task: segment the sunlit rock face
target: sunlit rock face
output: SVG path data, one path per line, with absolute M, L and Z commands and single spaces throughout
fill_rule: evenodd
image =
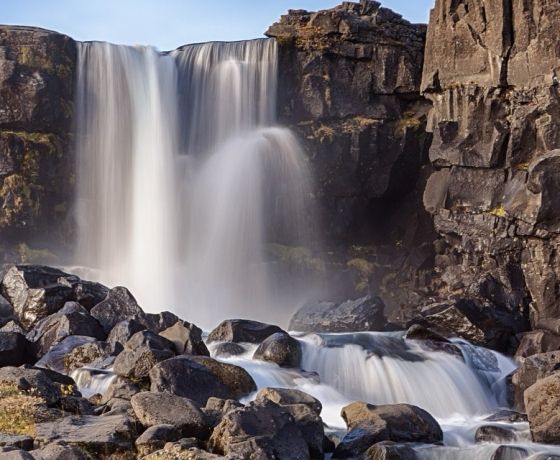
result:
M 72 192 L 72 164 L 69 145 L 73 110 L 74 75 L 76 56 L 75 42 L 67 36 L 32 27 L 3 26 L 0 32 L 0 241 L 17 243 L 44 240 L 62 242 L 66 232 L 66 220 L 69 214 L 68 199 Z M 25 256 L 31 256 L 25 247 L 20 247 Z M 3 251 L 0 244 L 0 260 Z
M 455 292 L 481 296 L 491 302 L 525 314 L 534 326 L 559 330 L 557 294 L 560 285 L 557 252 L 560 218 L 557 201 L 560 176 L 559 130 L 558 39 L 553 25 L 560 20 L 560 7 L 554 2 L 527 2 L 503 0 L 494 2 L 438 0 L 432 12 L 427 38 L 422 86 L 423 94 L 433 102 L 428 129 L 434 135 L 429 157 L 438 170 L 430 178 L 424 194 L 425 207 L 433 214 L 436 227 L 443 239 L 438 244 L 437 264 L 442 277 L 440 292 Z

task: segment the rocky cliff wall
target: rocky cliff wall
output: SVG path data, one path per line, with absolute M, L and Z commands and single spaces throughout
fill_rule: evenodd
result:
M 435 226 L 442 238 L 436 244 L 436 264 L 440 278 L 438 296 L 476 296 L 492 303 L 521 312 L 529 318 L 533 328 L 545 328 L 560 332 L 560 260 L 558 256 L 560 221 L 558 198 L 560 190 L 560 93 L 557 76 L 560 64 L 560 40 L 555 25 L 560 23 L 560 3 L 553 1 L 498 0 L 490 2 L 479 0 L 437 0 L 432 12 L 428 31 L 422 85 L 423 94 L 434 103 L 427 129 L 434 134 L 429 158 L 437 170 L 430 177 L 424 195 L 425 207 L 433 216 Z
M 73 107 L 74 77 L 76 66 L 76 47 L 74 41 L 63 35 L 37 28 L 2 26 L 0 30 L 0 261 L 5 247 L 17 247 L 23 260 L 31 255 L 27 245 L 37 241 L 62 242 L 65 238 L 74 178 L 74 161 L 71 152 L 71 139 Z
M 343 267 L 347 265 L 357 279 L 357 292 L 348 291 L 331 282 L 342 295 L 354 295 L 369 288 L 372 293 L 381 294 L 387 303 L 390 316 L 394 318 L 418 303 L 424 294 L 416 292 L 426 288 L 433 259 L 432 242 L 435 238 L 430 217 L 422 207 L 422 192 L 430 170 L 427 157 L 430 136 L 425 129 L 430 103 L 420 95 L 420 88 L 426 26 L 412 24 L 374 1 L 364 0 L 359 3 L 345 2 L 334 8 L 317 12 L 292 10 L 269 29 L 266 34 L 277 39 L 279 46 L 279 114 L 281 122 L 292 127 L 304 144 L 314 175 L 326 246 L 336 254 Z

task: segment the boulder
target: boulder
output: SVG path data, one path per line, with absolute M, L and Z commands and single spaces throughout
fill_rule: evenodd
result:
M 139 385 L 124 377 L 117 376 L 112 379 L 108 386 L 106 390 L 103 394 L 100 402 L 104 404 L 113 399 L 129 400 L 136 394 L 142 391 Z
M 0 385 L 12 387 L 24 393 L 30 392 L 44 400 L 46 405 L 60 407 L 64 398 L 68 396 L 79 396 L 75 389 L 74 381 L 70 378 L 56 372 L 45 369 L 41 369 L 29 367 L 4 367 L 0 369 Z
M 247 350 L 242 346 L 236 343 L 232 342 L 223 342 L 219 343 L 213 347 L 213 355 L 215 356 L 227 358 L 227 357 L 236 356 L 244 354 Z
M 485 421 L 492 422 L 504 422 L 509 423 L 524 422 L 528 422 L 526 415 L 512 410 L 505 409 L 499 411 L 496 413 L 491 415 L 484 419 Z
M 325 437 L 323 421 L 322 420 L 318 413 L 313 410 L 308 406 L 304 404 L 294 404 L 281 406 L 283 408 L 292 416 L 303 438 L 307 444 L 309 449 L 309 454 L 312 459 L 324 459 L 324 443 Z
M 540 379 L 526 390 L 524 396 L 524 401 L 527 412 L 531 433 L 534 442 L 549 444 L 560 444 L 560 372 L 556 372 L 546 377 Z
M 506 309 L 485 305 L 473 299 L 459 299 L 440 303 L 424 307 L 418 316 L 411 321 L 409 325 L 419 324 L 431 330 L 444 335 L 461 337 L 473 343 L 504 352 L 510 347 L 512 338 L 515 334 L 522 331 L 523 320 L 510 311 Z
M 206 403 L 206 405 L 203 409 L 207 419 L 210 426 L 215 427 L 221 420 L 223 416 L 232 410 L 245 406 L 238 401 L 230 399 L 229 400 L 219 399 L 221 398 L 210 397 Z
M 28 340 L 33 341 L 37 355 L 40 357 L 47 353 L 51 347 L 69 336 L 88 336 L 100 340 L 104 340 L 106 336 L 102 328 L 95 318 L 92 317 L 86 309 L 76 302 L 67 302 L 61 310 L 39 321 L 31 331 L 27 335 Z
M 217 377 L 219 381 L 229 389 L 230 393 L 233 397 L 228 399 L 239 399 L 257 390 L 254 380 L 246 370 L 238 366 L 232 364 L 221 362 L 209 357 L 201 356 L 190 356 L 190 359 L 207 368 Z
M 95 342 L 95 338 L 84 336 L 75 335 L 73 336 L 69 336 L 65 338 L 59 343 L 55 345 L 45 354 L 42 357 L 36 364 L 37 367 L 49 369 L 63 374 L 67 373 L 65 361 L 67 357 L 75 348 L 83 346 L 83 345 Z
M 33 449 L 33 438 L 29 436 L 21 435 L 17 435 L 9 433 L 4 432 L 0 432 L 0 447 L 10 447 L 25 450 L 27 451 Z
M 56 444 L 50 444 L 40 449 L 34 450 L 32 454 L 35 460 L 88 460 L 88 457 L 79 449 L 75 447 L 67 446 Z
M 284 331 L 277 326 L 249 320 L 234 319 L 232 320 L 225 320 L 221 324 L 211 331 L 208 337 L 208 343 L 215 342 L 256 343 L 260 343 L 272 334 Z
M 556 351 L 560 351 L 560 335 L 546 330 L 534 330 L 523 334 L 519 346 L 515 355 L 516 359 L 523 359 L 533 355 Z
M 210 354 L 202 338 L 202 330 L 193 324 L 182 321 L 178 321 L 172 326 L 160 332 L 159 334 L 173 343 L 177 354 L 200 355 L 210 356 Z
M 0 460 L 34 460 L 34 457 L 26 451 L 17 449 L 9 448 L 4 448 L 4 452 L 0 450 Z
M 172 326 L 181 320 L 174 314 L 168 311 L 164 311 L 157 314 L 149 313 L 145 313 L 138 316 L 134 318 L 145 326 L 145 328 L 157 334 L 168 328 Z
M 131 399 L 131 403 L 135 413 L 140 423 L 146 427 L 152 427 L 156 425 L 172 425 L 185 437 L 194 437 L 200 439 L 204 439 L 208 437 L 209 433 L 209 427 L 205 415 L 194 402 L 188 399 L 167 393 L 143 392 L 134 395 Z
M 179 459 L 184 460 L 214 460 L 223 459 L 222 456 L 215 455 L 201 449 L 194 440 L 185 438 L 175 442 L 170 442 L 165 445 L 163 449 L 157 451 L 143 458 L 143 460 L 175 460 Z
M 501 443 L 510 443 L 516 440 L 516 436 L 514 430 L 508 427 L 496 425 L 484 425 L 477 428 L 475 435 L 475 441 L 480 443 L 484 442 L 487 443 L 492 443 L 496 444 Z
M 310 304 L 305 306 L 295 313 L 290 322 L 289 330 L 303 332 L 348 332 L 371 331 L 383 331 L 387 323 L 384 311 L 385 307 L 382 300 L 378 297 L 367 296 L 357 300 L 349 300 L 340 304 L 328 302 L 324 302 L 317 304 Z
M 302 356 L 301 344 L 296 339 L 292 338 L 289 334 L 282 332 L 280 333 L 276 333 L 270 336 L 263 341 L 256 350 L 253 355 L 253 359 L 255 359 L 272 362 L 282 367 L 299 368 Z
M 150 331 L 140 331 L 132 336 L 125 345 L 124 349 L 116 358 L 113 367 L 113 371 L 118 375 L 129 378 L 139 380 L 147 378 L 153 366 L 157 363 L 175 356 L 173 343 L 166 339 Z
M 512 374 L 511 381 L 513 386 L 514 400 L 514 408 L 524 413 L 524 394 L 526 390 L 536 382 L 560 369 L 560 352 L 550 352 L 530 356 L 524 360 L 520 367 Z
M 7 323 L 15 319 L 15 313 L 14 309 L 7 299 L 0 295 L 0 325 L 4 326 Z
M 90 313 L 100 324 L 103 328 L 107 335 L 115 325 L 122 321 L 131 319 L 137 316 L 143 317 L 144 313 L 131 293 L 124 287 L 115 287 L 109 291 L 106 297 L 91 309 Z
M 56 441 L 66 445 L 75 447 L 99 459 L 105 459 L 118 458 L 131 460 L 135 458 L 133 442 L 134 427 L 127 415 L 107 415 L 103 416 L 73 416 L 65 417 L 56 423 L 37 423 L 35 441 L 41 444 L 47 444 Z
M 133 319 L 128 319 L 117 323 L 111 330 L 108 335 L 107 342 L 111 347 L 114 353 L 117 354 L 122 351 L 127 341 L 136 333 L 146 329 L 144 325 Z
M 5 332 L 16 332 L 25 335 L 26 333 L 24 329 L 16 322 L 16 321 L 12 320 L 8 322 L 1 328 L 0 327 L 0 331 Z
M 31 327 L 40 320 L 58 311 L 69 301 L 77 301 L 85 307 L 90 308 L 105 297 L 107 293 L 107 288 L 99 284 L 80 280 L 77 276 L 68 274 L 50 267 L 31 265 L 18 265 L 10 268 L 6 273 L 2 281 L 2 293 L 11 304 L 18 320 L 24 327 Z
M 521 447 L 502 445 L 497 448 L 490 458 L 490 460 L 524 460 L 530 455 L 527 449 Z
M 302 404 L 307 406 L 317 414 L 320 415 L 322 410 L 322 406 L 321 402 L 312 396 L 302 391 L 296 389 L 276 388 L 263 388 L 257 393 L 256 398 L 257 401 L 267 399 L 272 401 L 281 406 L 287 406 L 297 404 L 297 405 Z
M 360 458 L 362 460 L 417 460 L 417 455 L 413 448 L 405 444 L 399 444 L 387 441 L 376 444 L 369 448 Z
M 429 443 L 435 443 L 443 441 L 443 433 L 437 421 L 427 412 L 415 406 L 403 404 L 374 406 L 363 402 L 355 402 L 343 408 L 341 414 L 348 427 L 348 433 L 336 448 L 333 458 L 345 458 L 359 456 L 375 444 L 383 441 Z
M 210 397 L 216 397 L 224 399 L 236 399 L 237 392 L 233 391 L 224 384 L 220 380 L 210 369 L 186 356 L 178 356 L 156 364 L 149 373 L 151 384 L 150 388 L 152 392 L 166 392 L 190 399 L 195 401 L 201 406 L 205 405 L 207 401 Z
M 463 360 L 463 355 L 459 347 L 443 336 L 419 324 L 414 324 L 406 331 L 405 339 L 418 341 L 427 348 L 434 351 L 439 351 L 454 355 Z
M 165 447 L 168 442 L 178 441 L 181 437 L 179 430 L 173 425 L 160 424 L 149 427 L 141 436 L 137 438 L 135 442 L 136 448 L 139 458 L 143 458 L 148 455 Z
M 225 414 L 218 426 L 214 430 L 210 438 L 208 445 L 212 452 L 234 458 L 289 458 L 295 460 L 305 460 L 310 458 L 308 445 L 292 416 L 286 409 L 268 400 L 250 403 L 248 406 L 231 411 Z
M 92 341 L 75 347 L 64 356 L 64 367 L 65 373 L 70 374 L 75 370 L 83 367 L 98 368 L 103 368 L 110 364 L 112 360 L 110 356 L 111 351 L 110 347 L 106 342 L 96 341 Z
M 31 343 L 22 334 L 15 332 L 0 332 L 0 367 L 9 366 L 19 366 L 25 364 L 33 364 L 36 360 Z

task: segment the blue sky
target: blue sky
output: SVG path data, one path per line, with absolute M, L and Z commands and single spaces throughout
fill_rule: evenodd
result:
M 39 26 L 67 34 L 78 40 L 102 40 L 116 43 L 153 45 L 163 50 L 173 49 L 183 44 L 217 40 L 229 41 L 261 37 L 266 28 L 289 9 L 305 9 L 314 11 L 334 6 L 340 2 L 336 0 L 0 0 L 1 22 L 5 24 L 15 24 Z M 435 0 L 382 0 L 383 5 L 391 8 L 413 22 L 427 22 L 429 11 Z

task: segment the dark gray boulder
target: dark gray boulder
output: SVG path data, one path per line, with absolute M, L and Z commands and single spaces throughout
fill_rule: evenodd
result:
M 41 358 L 36 364 L 37 367 L 49 369 L 61 373 L 67 373 L 66 365 L 65 361 L 67 357 L 74 349 L 83 345 L 95 342 L 96 338 L 85 336 L 74 335 L 67 337 L 55 345 L 45 354 Z
M 515 432 L 512 428 L 496 425 L 484 425 L 477 428 L 475 435 L 475 442 L 498 443 L 509 443 L 513 442 L 516 438 Z
M 178 321 L 173 325 L 163 330 L 158 334 L 174 343 L 176 354 L 202 355 L 209 356 L 210 354 L 202 338 L 202 330 L 195 325 L 184 321 Z
M 64 339 L 71 336 L 87 336 L 92 337 L 98 340 L 104 340 L 106 336 L 102 328 L 95 318 L 93 318 L 85 308 L 76 302 L 67 302 L 61 310 L 39 321 L 27 335 L 28 340 L 33 342 L 37 355 L 41 357 L 51 349 L 55 345 Z
M 68 446 L 57 444 L 50 444 L 40 449 L 35 450 L 31 453 L 36 460 L 88 460 L 88 457 L 79 449 L 75 447 Z
M 109 291 L 106 297 L 91 309 L 90 313 L 102 326 L 107 335 L 115 325 L 122 321 L 131 319 L 138 316 L 142 317 L 145 314 L 136 301 L 133 295 L 124 287 L 115 287 Z
M 112 328 L 108 335 L 107 342 L 111 347 L 114 353 L 117 354 L 122 351 L 127 341 L 136 333 L 146 329 L 144 325 L 133 319 L 128 319 L 119 322 Z
M 248 406 L 231 411 L 225 414 L 218 426 L 214 430 L 210 438 L 208 445 L 212 452 L 234 458 L 261 458 L 265 459 L 282 458 L 297 460 L 306 460 L 310 458 L 309 447 L 293 417 L 286 409 L 268 400 L 250 403 Z
M 302 356 L 301 344 L 287 333 L 281 332 L 283 333 L 276 333 L 270 336 L 263 341 L 256 350 L 253 355 L 253 359 L 255 359 L 272 362 L 282 367 L 299 368 Z
M 215 361 L 210 358 L 204 358 L 203 362 L 201 357 L 178 356 L 156 364 L 150 372 L 151 392 L 166 392 L 196 401 L 200 406 L 204 406 L 210 397 L 215 397 L 223 399 L 237 399 L 251 392 L 256 390 L 256 386 L 250 377 L 243 369 Z
M 417 460 L 418 457 L 413 448 L 408 445 L 395 443 L 389 441 L 385 441 L 376 444 L 368 449 L 360 458 L 362 460 Z
M 2 281 L 2 293 L 13 307 L 18 321 L 25 327 L 31 327 L 40 320 L 60 310 L 66 302 L 73 301 L 78 302 L 86 308 L 90 308 L 105 297 L 108 291 L 106 287 L 99 284 L 80 280 L 77 276 L 71 275 L 54 268 L 34 265 L 18 265 L 10 268 L 6 273 Z
M 243 354 L 247 351 L 244 347 L 236 343 L 232 342 L 223 342 L 214 346 L 213 351 L 213 355 L 220 357 L 225 357 L 224 358 L 232 356 L 237 356 Z
M 208 342 L 231 342 L 259 343 L 271 335 L 278 332 L 285 332 L 277 326 L 249 320 L 233 319 L 224 321 L 209 333 Z
M 170 327 L 180 321 L 182 321 L 175 314 L 168 311 L 164 311 L 156 314 L 152 313 L 145 313 L 134 318 L 141 323 L 149 330 L 157 334 Z
M 407 331 L 405 335 L 405 339 L 418 341 L 425 347 L 431 350 L 445 352 L 455 356 L 463 360 L 463 355 L 459 347 L 443 336 L 419 324 L 413 324 Z
M 131 398 L 131 402 L 135 415 L 143 426 L 148 427 L 164 424 L 173 426 L 180 432 L 183 437 L 194 437 L 200 439 L 204 439 L 208 437 L 210 433 L 210 429 L 205 415 L 196 403 L 186 398 L 167 393 L 146 392 L 142 392 L 135 395 Z
M 307 406 L 317 414 L 320 415 L 322 410 L 322 405 L 320 401 L 312 396 L 300 390 L 295 389 L 277 388 L 263 388 L 258 393 L 256 397 L 256 401 L 267 399 L 272 401 L 281 406 L 298 405 L 302 404 Z
M 490 460 L 524 460 L 530 455 L 527 449 L 520 447 L 505 445 L 498 447 L 492 455 Z
M 147 378 L 153 366 L 159 362 L 164 361 L 175 355 L 173 343 L 166 339 L 150 331 L 140 331 L 133 335 L 125 345 L 123 350 L 115 359 L 113 367 L 113 371 L 118 375 L 132 379 L 139 380 Z
M 355 402 L 343 408 L 341 414 L 348 427 L 348 433 L 336 448 L 333 458 L 352 458 L 362 454 L 375 444 L 383 441 L 429 443 L 435 443 L 443 441 L 443 433 L 437 421 L 427 412 L 415 406 L 403 404 L 374 406 L 363 402 Z
M 32 345 L 22 334 L 15 332 L 0 332 L 0 367 L 9 366 L 19 366 L 25 364 L 33 364 L 36 359 Z
M 137 452 L 139 457 L 143 458 L 152 453 L 164 448 L 168 442 L 178 441 L 181 437 L 179 430 L 173 425 L 160 424 L 149 427 L 144 433 L 136 439 L 135 443 Z
M 349 300 L 340 304 L 336 304 L 331 302 L 324 302 L 316 304 L 310 304 L 305 306 L 295 313 L 290 322 L 289 330 L 293 331 L 304 332 L 348 332 L 371 331 L 384 331 L 387 321 L 384 312 L 385 307 L 382 300 L 378 297 L 367 296 L 360 299 L 354 300 Z
M 11 447 L 28 451 L 33 448 L 33 438 L 29 436 L 23 435 L 18 435 L 5 432 L 0 432 L 0 447 Z
M 56 441 L 66 445 L 76 447 L 94 457 L 100 459 L 118 458 L 131 460 L 135 458 L 133 439 L 135 431 L 133 423 L 127 415 L 106 415 L 102 416 L 71 416 L 62 418 L 55 423 L 37 423 L 35 441 L 41 444 L 47 444 Z

